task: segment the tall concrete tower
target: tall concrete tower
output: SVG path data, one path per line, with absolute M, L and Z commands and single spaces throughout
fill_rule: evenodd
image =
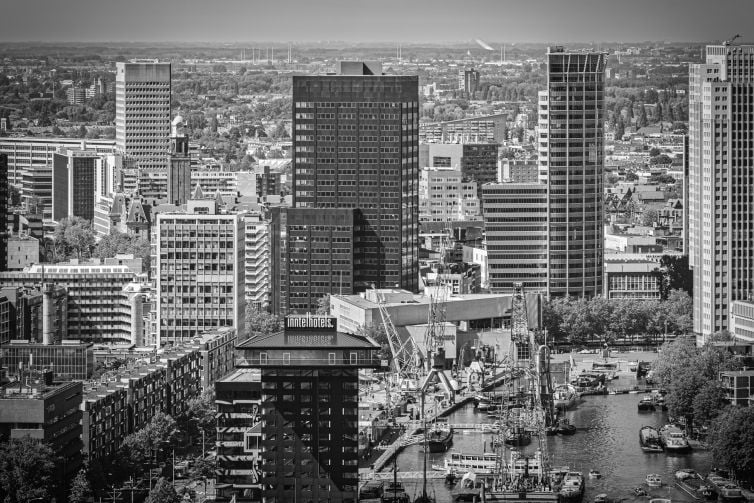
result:
M 689 104 L 689 263 L 693 270 L 693 322 L 698 344 L 705 343 L 711 334 L 729 328 L 729 305 L 734 301 L 747 299 L 754 291 L 754 179 L 754 114 L 754 46 L 729 44 L 706 46 L 706 63 L 690 65 Z
M 134 60 L 127 63 L 120 62 L 116 64 L 116 79 L 115 83 L 116 99 L 116 149 L 135 160 L 141 168 L 164 168 L 168 167 L 169 143 L 171 127 L 171 63 L 161 63 L 156 60 Z

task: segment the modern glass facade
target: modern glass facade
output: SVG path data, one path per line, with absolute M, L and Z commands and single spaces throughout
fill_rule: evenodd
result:
M 54 370 L 55 378 L 62 381 L 81 380 L 87 379 L 92 375 L 94 363 L 92 344 L 83 344 L 70 341 L 64 344 L 47 345 L 28 343 L 9 343 L 0 348 L 0 361 L 3 367 L 7 367 L 11 375 L 16 374 L 20 362 L 25 369 L 32 361 L 34 367 L 39 369 L 46 368 Z
M 272 311 L 280 314 L 316 312 L 319 300 L 327 294 L 353 294 L 354 268 L 354 242 L 356 211 L 351 209 L 297 208 L 272 207 L 270 226 L 272 239 L 270 249 L 272 277 L 278 287 L 273 290 Z
M 607 54 L 594 52 L 569 52 L 560 47 L 550 47 L 548 51 L 548 90 L 540 95 L 540 181 L 547 183 L 548 209 L 548 246 L 547 250 L 549 269 L 548 294 L 555 296 L 593 297 L 601 294 L 603 277 L 603 217 L 604 111 L 604 74 Z
M 418 291 L 418 190 L 419 180 L 418 145 L 419 112 L 418 107 L 418 77 L 373 75 L 293 76 L 293 203 L 295 208 L 334 208 L 357 209 L 356 232 L 354 247 L 354 287 L 358 292 L 370 288 L 400 287 L 414 292 Z
M 515 283 L 522 283 L 527 290 L 545 292 L 547 284 L 547 186 L 539 183 L 503 183 L 483 185 L 483 201 L 488 263 L 489 287 L 493 293 L 512 293 Z

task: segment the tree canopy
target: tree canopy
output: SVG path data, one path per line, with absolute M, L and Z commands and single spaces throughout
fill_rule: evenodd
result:
M 754 481 L 754 407 L 727 407 L 712 423 L 708 438 L 714 460 L 734 473 L 739 480 L 744 480 L 750 483 Z
M 669 413 L 673 416 L 693 419 L 694 424 L 701 426 L 708 424 L 715 419 L 722 409 L 721 405 L 725 403 L 723 391 L 718 382 L 720 371 L 734 370 L 740 367 L 740 362 L 734 358 L 732 354 L 725 349 L 709 344 L 699 348 L 692 339 L 680 339 L 662 346 L 659 358 L 652 365 L 654 379 L 669 392 L 666 397 Z
M 111 258 L 118 254 L 132 254 L 136 257 L 142 259 L 143 266 L 146 271 L 150 271 L 151 261 L 151 244 L 148 240 L 113 230 L 110 234 L 101 238 L 94 251 L 94 256 L 100 258 Z
M 557 343 L 583 344 L 594 338 L 609 342 L 619 337 L 652 336 L 666 333 L 675 334 L 684 334 L 691 330 L 691 298 L 684 292 L 673 291 L 667 301 L 625 299 L 614 299 L 608 300 L 598 296 L 591 299 L 569 298 L 552 298 L 543 304 L 543 323 L 548 332 L 549 339 Z
M 45 443 L 26 437 L 18 439 L 12 439 L 8 442 L 0 444 L 0 500 L 4 503 L 27 503 L 35 499 L 48 501 L 52 499 L 53 472 L 55 468 L 55 457 L 51 447 Z
M 73 217 L 63 218 L 57 225 L 54 232 L 55 248 L 54 246 L 55 261 L 60 261 L 72 258 L 82 259 L 91 258 L 95 243 L 94 234 L 89 221 L 80 217 L 74 216 Z

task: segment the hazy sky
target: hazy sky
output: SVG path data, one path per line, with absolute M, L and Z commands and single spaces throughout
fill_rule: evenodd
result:
M 346 41 L 423 42 L 461 41 L 480 38 L 490 42 L 583 42 L 663 40 L 676 41 L 706 41 L 727 39 L 740 32 L 745 41 L 754 41 L 754 0 L 264 0 L 1 0 L 0 5 L 0 41 L 135 41 L 195 41 L 199 42 L 304 41 L 340 40 Z

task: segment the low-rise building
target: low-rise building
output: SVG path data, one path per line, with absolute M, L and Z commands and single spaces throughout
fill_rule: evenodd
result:
M 0 325 L 0 343 L 16 340 L 47 344 L 58 343 L 67 338 L 68 324 L 68 295 L 66 287 L 48 283 L 44 286 L 39 284 L 28 286 L 1 286 L 0 291 L 0 304 L 7 306 L 8 314 L 7 324 Z M 47 340 L 45 340 L 44 310 L 45 300 L 49 302 L 48 311 Z
M 604 297 L 608 299 L 624 299 L 655 300 L 660 298 L 660 292 L 661 276 L 656 272 L 659 267 L 659 262 L 633 254 L 606 254 L 604 268 Z
M 94 367 L 93 344 L 71 340 L 64 340 L 59 344 L 45 344 L 32 342 L 25 340 L 13 340 L 0 347 L 0 367 L 6 367 L 10 377 L 21 378 L 28 368 L 29 362 L 32 362 L 34 367 L 52 370 L 56 380 L 62 381 L 85 380 L 91 377 Z
M 460 169 L 432 167 L 422 169 L 419 184 L 420 221 L 442 222 L 459 221 L 481 220 L 480 200 L 477 196 L 477 182 L 473 180 L 465 180 Z
M 37 239 L 27 235 L 22 234 L 20 235 L 14 235 L 9 237 L 7 243 L 7 270 L 21 270 L 28 266 L 40 262 L 40 251 L 39 242 Z
M 754 345 L 754 301 L 750 300 L 739 300 L 731 303 L 731 318 L 730 332 L 737 341 L 742 343 Z
M 740 370 L 738 371 L 725 371 L 720 373 L 720 380 L 726 392 L 727 398 L 732 405 L 739 406 L 749 406 L 754 405 L 754 370 Z
M 337 318 L 340 331 L 355 334 L 363 327 L 382 324 L 378 303 L 380 299 L 396 327 L 412 325 L 419 325 L 427 323 L 430 306 L 430 296 L 396 289 L 368 290 L 360 295 L 331 295 L 330 300 L 330 313 Z M 455 324 L 462 330 L 478 330 L 492 328 L 500 328 L 509 323 L 512 296 L 508 294 L 468 294 L 447 296 L 445 306 L 445 320 Z
M 49 265 L 37 264 L 28 267 L 21 271 L 0 273 L 0 284 L 8 286 L 32 287 L 38 285 L 44 277 L 45 282 L 66 286 L 68 292 L 67 329 L 67 337 L 87 342 L 129 342 L 132 338 L 132 304 L 124 287 L 136 280 L 136 275 L 128 265 L 106 264 L 98 260 L 84 261 L 73 260 L 69 262 Z
M 81 466 L 81 413 L 79 409 L 82 402 L 82 382 L 53 382 L 51 371 L 42 373 L 29 374 L 22 380 L 0 387 L 0 439 L 15 439 L 27 437 L 47 443 L 59 459 L 56 463 L 55 479 L 67 487 Z

